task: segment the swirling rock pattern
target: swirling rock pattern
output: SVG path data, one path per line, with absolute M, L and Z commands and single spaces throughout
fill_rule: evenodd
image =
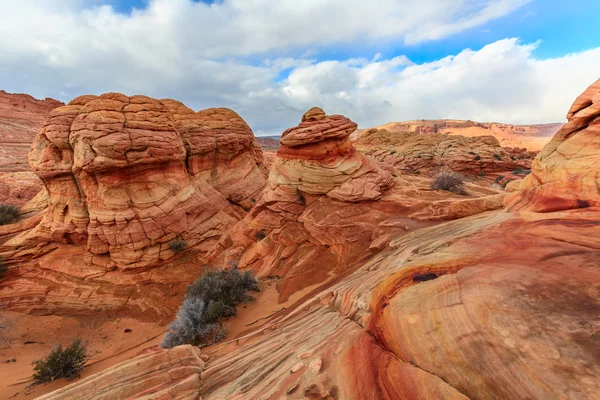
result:
M 131 398 L 195 400 L 199 398 L 200 388 L 200 378 L 204 365 L 199 348 L 187 345 L 167 350 L 154 349 L 132 359 L 123 362 L 111 368 L 88 377 L 77 383 L 38 398 L 43 400 L 90 399 L 120 399 Z

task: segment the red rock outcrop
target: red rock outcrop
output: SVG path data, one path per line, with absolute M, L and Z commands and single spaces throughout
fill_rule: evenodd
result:
M 521 181 L 520 185 L 516 184 L 510 190 L 517 191 L 506 200 L 510 210 L 527 210 L 539 212 L 545 212 L 576 208 L 595 207 L 600 206 L 600 79 L 587 89 L 575 102 L 570 109 L 567 116 L 568 122 L 543 149 L 534 160 L 530 174 Z
M 213 109 L 195 113 L 181 104 L 170 100 L 159 101 L 143 96 L 128 97 L 120 94 L 107 94 L 99 97 L 83 96 L 53 111 L 33 143 L 30 153 L 30 163 L 49 193 L 49 208 L 39 226 L 24 236 L 14 239 L 11 244 L 33 246 L 53 242 L 85 245 L 96 264 L 115 265 L 121 268 L 135 268 L 154 265 L 172 255 L 167 242 L 180 238 L 192 245 L 212 240 L 241 216 L 230 204 L 250 208 L 250 197 L 259 193 L 265 181 L 261 154 L 254 145 L 252 132 L 242 119 L 229 109 Z
M 453 135 L 435 134 L 424 134 L 404 132 L 394 133 L 384 130 L 372 129 L 360 136 L 354 143 L 358 150 L 398 169 L 411 172 L 433 170 L 441 168 L 453 170 L 464 174 L 475 175 L 498 171 L 506 171 L 518 168 L 529 168 L 533 156 L 524 151 L 504 149 L 493 136 L 486 136 L 466 137 Z
M 29 156 L 32 167 L 43 182 L 47 195 L 47 208 L 33 220 L 40 223 L 31 229 L 26 221 L 0 229 L 0 256 L 10 264 L 8 284 L 0 289 L 0 296 L 10 308 L 21 311 L 83 313 L 96 309 L 121 310 L 135 316 L 152 315 L 160 319 L 169 317 L 177 306 L 173 291 L 192 281 L 202 267 L 183 264 L 173 265 L 164 262 L 175 254 L 168 244 L 174 240 L 184 240 L 186 248 L 193 248 L 194 256 L 200 257 L 215 245 L 226 230 L 242 218 L 267 181 L 261 151 L 254 142 L 252 131 L 238 115 L 227 109 L 209 109 L 197 113 L 172 100 L 157 100 L 147 97 L 109 93 L 101 96 L 82 96 L 52 111 L 32 144 Z

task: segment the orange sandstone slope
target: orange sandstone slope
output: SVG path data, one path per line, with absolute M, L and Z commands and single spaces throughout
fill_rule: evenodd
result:
M 204 350 L 204 357 L 196 356 L 190 348 L 178 349 L 183 360 L 178 374 L 167 364 L 163 373 L 136 367 L 152 356 L 161 364 L 171 353 L 161 350 L 139 357 L 48 395 L 43 399 L 69 399 L 76 393 L 85 393 L 87 398 L 135 396 L 216 399 L 296 399 L 313 398 L 336 399 L 597 399 L 600 392 L 599 314 L 600 310 L 600 216 L 598 184 L 600 144 L 596 139 L 600 87 L 596 83 L 577 100 L 569 115 L 569 124 L 535 160 L 535 174 L 525 180 L 507 200 L 508 208 L 405 232 L 387 242 L 382 251 L 305 298 L 304 303 L 276 317 L 256 331 L 234 341 Z M 288 144 L 315 143 L 309 128 L 301 135 L 292 135 Z M 314 158 L 314 152 L 291 148 L 285 152 L 305 160 Z M 303 185 L 305 175 L 289 174 L 282 179 L 286 184 Z M 319 135 L 339 140 L 344 134 L 327 129 Z M 290 195 L 286 212 L 296 211 Z M 298 257 L 295 266 L 300 273 L 304 257 Z M 318 189 L 309 175 L 308 188 Z M 340 142 L 328 149 L 346 149 Z M 293 171 L 306 164 L 293 162 Z M 545 206 L 555 204 L 561 198 L 561 207 Z M 367 191 L 355 190 L 359 197 Z M 330 268 L 328 261 L 320 267 Z
M 176 308 L 172 294 L 180 294 L 182 286 L 192 281 L 202 267 L 193 263 L 167 263 L 175 255 L 168 243 L 183 239 L 194 254 L 202 255 L 212 248 L 224 232 L 243 216 L 265 184 L 266 176 L 260 148 L 255 144 L 252 131 L 238 115 L 227 109 L 212 109 L 196 112 L 173 100 L 157 100 L 147 97 L 109 93 L 101 96 L 82 96 L 52 111 L 31 146 L 29 161 L 36 174 L 42 179 L 46 193 L 40 201 L 45 208 L 16 224 L 0 227 L 0 255 L 10 267 L 0 289 L 1 301 L 12 310 L 48 314 L 87 315 L 95 310 L 113 310 L 140 318 L 169 319 Z

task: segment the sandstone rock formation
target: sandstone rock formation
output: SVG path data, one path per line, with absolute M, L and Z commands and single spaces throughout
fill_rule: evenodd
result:
M 600 391 L 600 366 L 597 342 L 600 329 L 600 273 L 597 267 L 600 256 L 600 214 L 598 206 L 597 176 L 596 107 L 599 87 L 597 82 L 576 101 L 569 115 L 569 123 L 536 159 L 532 176 L 524 180 L 521 192 L 514 192 L 506 210 L 489 212 L 427 227 L 418 226 L 387 241 L 380 250 L 313 290 L 303 300 L 276 316 L 258 330 L 224 344 L 203 350 L 211 358 L 202 367 L 198 396 L 207 399 L 305 398 L 414 399 L 595 399 Z M 305 206 L 288 195 L 288 203 L 273 199 L 277 191 L 270 186 L 256 208 L 269 213 L 273 228 L 259 243 L 273 236 L 283 215 L 293 215 L 290 222 L 299 221 L 294 212 L 330 198 L 305 196 Z M 297 133 L 289 143 L 298 144 L 296 155 L 320 153 L 312 146 L 307 154 L 299 151 L 313 140 Z M 292 265 L 298 275 L 314 263 L 308 251 Z M 281 232 L 313 232 L 307 228 L 289 229 L 289 221 Z M 256 257 L 254 263 L 269 262 L 268 252 Z M 323 257 L 321 265 L 329 269 L 331 262 Z M 299 187 L 303 182 L 287 180 L 282 189 L 294 182 Z M 270 213 L 268 206 L 278 206 L 278 213 Z M 134 372 L 126 379 L 144 379 Z M 246 221 L 246 226 L 257 220 L 257 214 Z M 67 389 L 74 393 L 79 384 Z M 59 394 L 52 398 L 68 398 Z
M 518 167 L 523 168 L 529 168 L 533 156 L 519 149 L 505 150 L 493 136 L 486 136 L 466 137 L 453 135 L 435 134 L 424 134 L 404 132 L 393 133 L 386 130 L 372 129 L 363 134 L 355 141 L 355 145 L 358 150 L 375 158 L 380 161 L 403 171 L 418 172 L 441 168 L 475 176 L 481 173 L 512 170 Z
M 33 143 L 30 153 L 30 163 L 49 193 L 49 207 L 41 223 L 32 231 L 12 242 L 32 246 L 53 242 L 85 245 L 95 264 L 115 265 L 121 268 L 134 268 L 154 265 L 171 255 L 167 242 L 180 238 L 192 245 L 215 238 L 241 215 L 230 204 L 250 208 L 250 198 L 260 191 L 265 182 L 261 154 L 254 145 L 252 131 L 236 113 L 225 109 L 207 110 L 197 113 L 172 100 L 159 101 L 143 96 L 128 97 L 120 94 L 107 94 L 99 97 L 83 96 L 53 111 Z
M 512 190 L 521 189 L 507 200 L 510 210 L 527 210 L 539 212 L 545 212 L 576 208 L 596 207 L 600 205 L 600 79 L 587 89 L 575 102 L 570 109 L 567 116 L 568 122 L 554 137 L 538 155 L 532 165 L 532 172 L 521 182 L 519 187 L 515 184 Z
M 249 214 L 233 228 L 231 236 L 222 242 L 222 247 L 227 249 L 230 259 L 239 260 L 239 268 L 251 268 L 259 277 L 278 276 L 283 278 L 279 286 L 282 300 L 294 292 L 345 270 L 358 258 L 363 257 L 371 242 L 372 230 L 389 215 L 385 208 L 390 206 L 388 202 L 376 202 L 388 188 L 394 184 L 394 178 L 375 163 L 356 151 L 349 139 L 349 135 L 356 129 L 356 124 L 345 117 L 339 115 L 327 116 L 320 108 L 314 108 L 305 113 L 299 126 L 286 130 L 281 136 L 281 146 L 273 163 L 267 187 Z
M 240 219 L 251 206 L 267 180 L 261 150 L 254 142 L 252 131 L 236 113 L 227 109 L 212 109 L 196 112 L 173 100 L 157 100 L 147 97 L 109 93 L 101 96 L 82 96 L 52 111 L 32 144 L 29 157 L 32 168 L 42 180 L 47 194 L 47 207 L 41 214 L 0 230 L 0 256 L 11 265 L 7 286 L 0 288 L 0 296 L 11 309 L 41 312 L 88 313 L 95 309 L 120 310 L 136 316 L 151 315 L 160 320 L 170 317 L 178 302 L 172 294 L 181 295 L 181 288 L 193 280 L 202 268 L 201 263 L 165 264 L 174 254 L 168 243 L 182 239 L 195 256 L 201 257 L 217 243 L 223 233 Z
M 30 170 L 27 161 L 27 155 L 31 142 L 41 127 L 49 112 L 53 109 L 65 104 L 61 102 L 50 98 L 38 100 L 27 94 L 10 94 L 0 89 L 0 172 L 13 172 Z

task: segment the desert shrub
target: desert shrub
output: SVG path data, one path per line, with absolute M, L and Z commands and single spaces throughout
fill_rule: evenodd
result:
M 86 362 L 89 358 L 87 350 L 87 342 L 79 338 L 71 339 L 71 344 L 63 348 L 62 344 L 56 345 L 44 358 L 33 361 L 34 369 L 33 378 L 36 384 L 50 382 L 62 378 L 67 380 L 71 380 L 79 376 L 80 371 L 83 369 Z
M 520 175 L 526 175 L 530 173 L 531 171 L 529 169 L 521 168 L 516 168 L 513 172 L 513 174 Z
M 261 240 L 263 240 L 267 235 L 265 231 L 261 230 L 260 230 L 255 233 L 255 238 L 260 241 Z
M 0 203 L 0 226 L 11 223 L 19 219 L 19 208 L 11 204 Z
M 505 177 L 506 176 L 500 175 L 494 180 L 494 183 L 498 183 L 502 181 Z
M 297 195 L 298 201 L 302 203 L 303 204 L 305 204 L 306 200 L 304 194 L 298 188 L 297 191 Z
M 494 152 L 493 157 L 496 159 L 500 161 L 502 161 L 503 160 L 501 156 L 497 153 L 495 153 Z
M 467 194 L 466 190 L 464 189 L 463 182 L 464 182 L 462 177 L 456 174 L 452 173 L 440 173 L 434 180 L 431 184 L 431 188 L 435 190 L 443 190 L 452 192 L 456 194 L 464 195 Z
M 0 280 L 3 279 L 8 268 L 8 267 L 3 261 L 1 257 L 0 258 Z
M 478 175 L 481 177 L 486 175 L 485 171 L 480 171 Z
M 187 245 L 186 241 L 182 239 L 177 239 L 172 241 L 171 240 L 168 244 L 168 245 L 171 250 L 176 253 L 179 253 L 184 250 L 184 249 Z
M 209 271 L 200 276 L 192 285 L 188 286 L 186 297 L 178 312 L 176 318 L 169 326 L 169 330 L 166 334 L 161 345 L 164 349 L 183 344 L 190 344 L 198 346 L 205 346 L 216 342 L 225 337 L 225 329 L 221 323 L 222 319 L 236 315 L 236 305 L 253 300 L 248 291 L 260 291 L 257 281 L 250 272 L 240 272 L 236 267 L 226 270 Z
M 253 276 L 251 272 L 247 271 L 242 273 L 237 269 L 229 269 L 225 270 L 221 269 L 207 272 L 198 278 L 196 282 L 189 286 L 187 290 L 187 295 L 204 299 L 206 303 L 217 301 L 221 301 L 226 305 L 234 307 L 238 304 L 253 299 L 246 293 L 249 291 L 260 291 L 257 280 Z

